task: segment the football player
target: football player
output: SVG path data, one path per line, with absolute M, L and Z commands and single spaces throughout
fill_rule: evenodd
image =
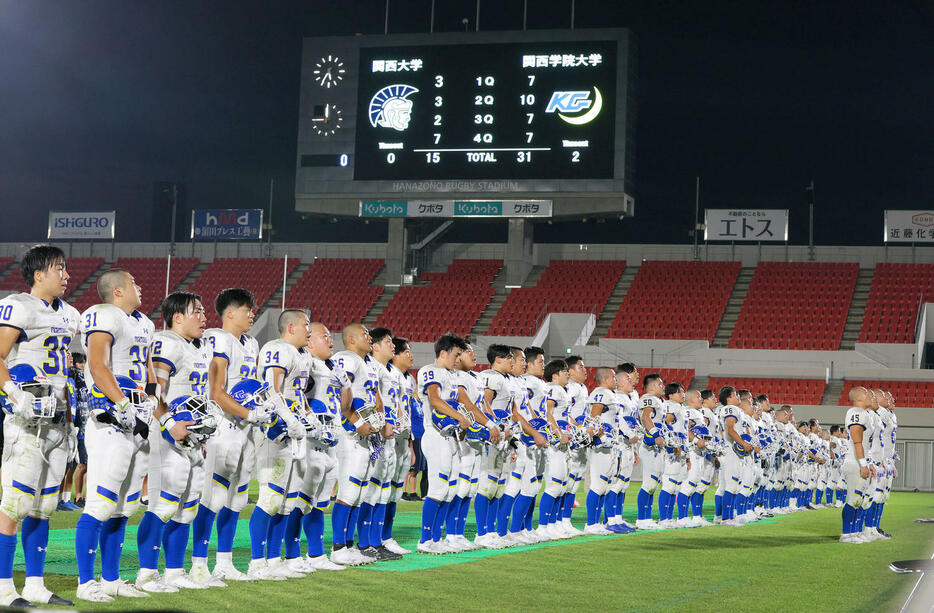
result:
M 754 416 L 755 408 L 752 393 L 744 389 L 737 392 L 740 399 L 739 406 L 741 410 L 737 427 L 741 436 L 752 445 L 752 453 L 738 454 L 741 466 L 740 477 L 740 489 L 734 500 L 735 520 L 740 523 L 748 523 L 758 519 L 754 512 L 754 487 L 756 479 L 755 462 L 761 450 L 758 446 L 757 428 Z
M 269 420 L 270 407 L 247 408 L 230 395 L 242 380 L 257 380 L 258 342 L 247 334 L 253 325 L 255 301 L 251 292 L 241 288 L 227 288 L 216 296 L 214 306 L 222 321 L 222 327 L 205 330 L 204 339 L 211 348 L 212 356 L 209 368 L 208 395 L 222 410 L 222 420 L 217 435 L 206 443 L 207 452 L 205 470 L 209 477 L 193 526 L 193 542 L 191 579 L 205 585 L 215 584 L 208 569 L 207 558 L 211 531 L 217 518 L 217 558 L 213 576 L 218 580 L 249 580 L 248 576 L 233 566 L 232 549 L 239 515 L 247 502 L 247 492 L 255 459 L 254 433 Z
M 339 470 L 337 498 L 332 511 L 332 531 L 333 549 L 331 561 L 341 565 L 358 565 L 376 561 L 377 556 L 368 551 L 370 534 L 369 529 L 372 518 L 372 506 L 365 502 L 374 459 L 383 451 L 379 433 L 385 424 L 385 414 L 379 390 L 379 375 L 375 367 L 376 362 L 368 355 L 372 348 L 372 340 L 368 328 L 356 321 L 342 328 L 342 338 L 345 349 L 334 356 L 333 362 L 344 370 L 351 383 L 352 402 L 350 407 L 343 410 L 341 435 L 338 444 Z M 354 546 L 354 531 L 359 533 L 359 548 Z
M 741 492 L 743 464 L 743 459 L 753 451 L 752 443 L 742 438 L 742 434 L 748 434 L 743 430 L 742 409 L 738 406 L 740 399 L 735 389 L 731 385 L 721 388 L 718 395 L 721 406 L 720 416 L 727 448 L 721 458 L 721 471 L 720 475 L 724 490 L 722 498 L 722 525 L 737 526 L 742 524 L 734 519 L 736 510 L 736 498 Z
M 553 431 L 558 434 L 557 444 L 550 445 L 545 451 L 546 461 L 544 472 L 544 486 L 539 507 L 539 522 L 538 535 L 544 539 L 563 539 L 574 535 L 566 531 L 561 522 L 559 503 L 562 495 L 566 492 L 568 485 L 568 452 L 571 446 L 570 433 L 576 430 L 576 425 L 571 427 L 568 412 L 571 403 L 566 388 L 569 378 L 569 372 L 565 360 L 551 360 L 544 368 L 545 392 L 545 406 L 547 419 Z
M 536 496 L 541 488 L 541 481 L 545 466 L 545 449 L 550 446 L 543 432 L 549 428 L 546 418 L 545 401 L 545 383 L 542 379 L 545 364 L 543 349 L 533 346 L 522 350 L 527 372 L 519 376 L 519 384 L 524 387 L 527 404 L 515 407 L 520 410 L 518 422 L 526 437 L 521 437 L 517 453 L 524 453 L 525 460 L 521 473 L 520 491 L 515 500 L 510 527 L 511 539 L 523 544 L 540 542 L 541 537 L 532 530 L 533 516 Z
M 665 402 L 663 406 L 663 425 L 665 429 L 666 449 L 661 488 L 658 499 L 660 528 L 674 528 L 679 526 L 673 518 L 678 491 L 688 472 L 686 453 L 686 420 L 683 406 L 684 390 L 680 383 L 670 382 L 665 387 Z
M 385 523 L 386 509 L 391 493 L 391 474 L 396 468 L 395 446 L 393 439 L 395 417 L 399 414 L 402 390 L 399 379 L 388 370 L 387 366 L 396 353 L 391 331 L 384 327 L 377 327 L 370 332 L 372 348 L 369 360 L 379 375 L 379 391 L 386 419 L 380 433 L 382 441 L 382 453 L 374 460 L 369 479 L 369 483 L 361 510 L 361 516 L 370 513 L 368 547 L 366 553 L 373 555 L 380 561 L 401 559 L 402 555 L 394 552 L 383 546 L 383 528 Z
M 641 429 L 639 425 L 639 395 L 634 386 L 638 380 L 639 372 L 632 363 L 623 363 L 616 367 L 618 414 L 618 424 L 620 435 L 617 440 L 618 468 L 617 478 L 612 484 L 607 494 L 606 501 L 607 529 L 624 533 L 634 531 L 634 527 L 622 519 L 623 506 L 633 470 L 638 458 L 636 450 L 641 438 Z
M 330 331 L 320 321 L 310 324 L 310 337 L 307 348 L 311 354 L 311 368 L 306 396 L 308 397 L 311 410 L 321 427 L 340 437 L 340 422 L 343 410 L 349 410 L 352 401 L 351 384 L 345 372 L 332 361 L 333 341 Z M 324 543 L 325 510 L 330 504 L 330 497 L 338 478 L 338 455 L 337 446 L 326 442 L 320 437 L 309 437 L 309 456 L 322 455 L 313 470 L 306 467 L 304 490 L 308 490 L 308 499 L 305 503 L 300 520 L 308 545 L 307 563 L 315 570 L 343 571 L 344 566 L 331 562 L 325 554 Z M 295 534 L 295 527 L 287 524 L 287 533 Z M 295 522 L 296 518 L 290 517 L 290 522 Z
M 566 532 L 574 536 L 584 534 L 572 525 L 571 521 L 577 490 L 586 470 L 588 449 L 587 445 L 582 445 L 569 451 L 568 464 L 568 488 L 561 501 L 561 510 L 562 523 Z M 570 355 L 565 360 L 569 369 L 569 381 L 566 387 L 570 398 L 569 417 L 577 426 L 583 426 L 586 415 L 589 393 L 586 387 L 587 371 L 582 358 L 576 355 Z
M 165 587 L 197 589 L 207 587 L 190 579 L 184 570 L 184 558 L 189 538 L 189 527 L 196 514 L 205 479 L 203 444 L 217 428 L 216 413 L 206 395 L 209 364 L 213 356 L 210 345 L 203 341 L 206 320 L 199 295 L 175 291 L 164 299 L 161 308 L 163 319 L 169 327 L 154 334 L 150 352 L 154 372 L 160 391 L 159 404 L 165 413 L 158 412 L 161 436 L 153 432 L 150 438 L 150 458 L 148 474 L 149 504 L 137 532 L 140 568 L 136 581 L 136 588 L 146 591 L 167 591 Z M 180 442 L 170 434 L 178 420 L 192 432 Z M 157 567 L 160 549 L 165 546 L 165 581 L 159 578 Z
M 114 596 L 140 597 L 148 595 L 119 579 L 119 566 L 127 519 L 134 514 L 139 505 L 143 480 L 149 465 L 149 421 L 154 404 L 145 393 L 145 388 L 155 381 L 149 351 L 155 327 L 148 317 L 137 310 L 140 305 L 140 288 L 130 273 L 119 269 L 112 269 L 103 273 L 97 282 L 97 291 L 102 303 L 89 308 L 82 314 L 82 333 L 87 352 L 85 379 L 90 393 L 90 417 L 84 429 L 89 452 L 88 496 L 83 513 L 76 526 L 76 557 L 79 573 L 78 599 L 96 602 L 112 601 Z M 94 564 L 98 545 L 101 550 L 102 582 L 94 582 Z
M 459 465 L 455 468 L 458 474 L 457 491 L 449 506 L 446 527 L 446 543 L 451 549 L 463 551 L 475 550 L 483 547 L 468 540 L 464 535 L 470 503 L 479 490 L 479 480 L 481 469 L 481 462 L 488 443 L 497 443 L 501 437 L 495 421 L 486 415 L 481 408 L 483 404 L 484 390 L 480 375 L 472 370 L 476 367 L 476 356 L 472 347 L 468 342 L 467 349 L 460 354 L 454 374 L 458 389 L 458 402 L 468 410 L 468 419 L 473 422 L 464 439 L 458 441 Z
M 884 405 L 880 402 L 880 408 L 877 412 L 882 419 L 884 427 L 882 437 L 884 445 L 884 490 L 881 501 L 877 502 L 873 514 L 873 527 L 885 538 L 891 538 L 891 535 L 882 530 L 880 526 L 881 517 L 885 504 L 889 499 L 893 481 L 897 474 L 895 463 L 897 456 L 895 444 L 897 435 L 897 421 L 894 398 L 890 392 L 881 391 L 884 398 Z
M 652 518 L 652 512 L 654 492 L 660 486 L 665 464 L 664 448 L 665 442 L 661 430 L 661 423 L 663 415 L 663 407 L 664 383 L 660 375 L 651 372 L 643 378 L 644 393 L 640 400 L 640 420 L 644 433 L 639 454 L 643 473 L 642 482 L 637 501 L 637 529 L 650 530 L 658 529 L 658 525 Z
M 849 391 L 849 399 L 852 406 L 846 413 L 845 424 L 849 434 L 846 444 L 847 451 L 843 466 L 847 489 L 847 499 L 842 511 L 842 533 L 839 542 L 850 543 L 864 543 L 869 541 L 862 533 L 860 517 L 864 502 L 869 496 L 867 492 L 872 474 L 867 446 L 874 434 L 873 430 L 877 424 L 871 417 L 872 392 L 861 386 L 856 386 Z
M 404 480 L 410 466 L 410 452 L 409 443 L 413 428 L 412 405 L 417 401 L 415 395 L 415 379 L 409 372 L 413 365 L 414 357 L 407 338 L 393 337 L 394 355 L 387 369 L 397 379 L 401 395 L 396 409 L 397 413 L 393 417 L 393 433 L 391 439 L 386 443 L 394 446 L 394 467 L 390 470 L 391 490 L 389 500 L 386 505 L 386 511 L 382 537 L 383 544 L 388 550 L 401 555 L 405 555 L 412 552 L 402 546 L 392 537 L 397 504 L 403 498 Z
M 504 467 L 504 475 L 506 483 L 498 504 L 497 515 L 497 533 L 507 546 L 533 543 L 530 539 L 518 536 L 518 531 L 507 537 L 510 526 L 510 516 L 513 511 L 517 496 L 522 492 L 522 476 L 525 471 L 528 460 L 527 449 L 520 443 L 521 433 L 525 431 L 519 422 L 517 415 L 522 415 L 524 420 L 529 413 L 529 403 L 528 390 L 521 378 L 528 366 L 522 348 L 510 346 L 510 350 L 514 358 L 512 370 L 508 379 L 513 399 L 510 420 L 516 434 L 513 441 L 515 452 L 506 461 Z
M 277 323 L 279 338 L 271 340 L 260 348 L 258 359 L 258 373 L 269 386 L 274 404 L 275 419 L 257 439 L 256 450 L 256 479 L 258 483 L 258 499 L 249 521 L 251 556 L 247 574 L 251 579 L 278 580 L 305 576 L 305 572 L 283 563 L 281 553 L 288 517 L 298 503 L 298 494 L 302 487 L 302 467 L 306 454 L 306 399 L 304 394 L 311 367 L 311 355 L 305 348 L 309 341 L 310 333 L 308 315 L 301 309 L 285 309 L 280 314 Z
M 458 391 L 453 372 L 460 354 L 467 348 L 466 342 L 458 336 L 451 334 L 444 334 L 434 344 L 435 362 L 422 367 L 417 376 L 417 394 L 423 405 L 425 431 L 422 441 L 422 448 L 428 463 L 429 483 L 428 495 L 423 504 L 421 537 L 417 548 L 418 552 L 438 555 L 453 552 L 442 539 L 443 524 L 446 518 L 448 505 L 456 492 L 457 481 L 453 473 L 458 459 L 457 436 L 460 431 L 467 431 L 471 424 L 465 415 L 456 408 Z
M 885 492 L 885 452 L 884 448 L 885 422 L 883 416 L 879 414 L 880 409 L 887 399 L 885 393 L 880 389 L 873 389 L 871 393 L 871 404 L 867 407 L 870 411 L 869 417 L 873 422 L 872 428 L 867 431 L 868 436 L 864 436 L 864 443 L 867 447 L 871 473 L 869 488 L 865 493 L 863 505 L 863 513 L 860 522 L 863 526 L 863 536 L 867 541 L 887 538 L 879 532 L 874 525 L 875 515 L 874 505 L 881 501 Z
M 617 423 L 616 377 L 613 368 L 601 367 L 596 370 L 595 375 L 597 386 L 589 396 L 585 422 L 594 438 L 590 453 L 589 489 L 586 500 L 587 520 L 584 533 L 595 535 L 615 534 L 600 521 L 604 505 L 604 498 L 609 487 L 618 475 L 618 455 L 615 448 L 615 439 L 618 434 Z
M 705 445 L 710 436 L 701 436 L 702 428 L 706 430 L 707 422 L 702 411 L 703 399 L 700 390 L 689 390 L 685 395 L 685 404 L 684 411 L 686 424 L 688 448 L 688 464 L 689 468 L 677 495 L 678 519 L 678 527 L 694 527 L 705 525 L 698 521 L 703 515 L 689 511 L 695 495 L 706 471 L 706 457 L 708 453 Z
M 491 344 L 487 350 L 487 359 L 491 366 L 479 374 L 484 396 L 483 401 L 484 414 L 492 416 L 499 430 L 498 443 L 488 447 L 482 459 L 477 495 L 475 499 L 475 514 L 477 529 L 475 544 L 489 548 L 502 548 L 496 528 L 498 506 L 504 491 L 507 461 L 507 456 L 512 454 L 512 448 L 506 438 L 511 419 L 513 394 L 509 379 L 515 359 L 508 346 L 500 344 Z
M 48 518 L 56 508 L 60 486 L 70 454 L 70 421 L 65 391 L 67 378 L 66 354 L 71 341 L 79 333 L 80 313 L 61 299 L 69 280 L 64 253 L 56 247 L 39 244 L 25 253 L 19 267 L 30 293 L 14 293 L 0 300 L 0 386 L 3 392 L 3 409 L 7 414 L 4 420 L 2 487 L 0 503 L 0 605 L 21 607 L 36 604 L 73 605 L 69 601 L 54 594 L 45 587 L 43 578 L 49 531 Z M 13 584 L 13 564 L 20 521 L 26 568 L 26 579 L 21 598 Z

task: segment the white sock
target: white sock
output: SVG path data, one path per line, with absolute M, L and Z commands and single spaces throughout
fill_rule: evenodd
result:
M 232 563 L 232 552 L 216 552 L 216 561 L 219 563 L 223 562 L 226 563 Z
M 198 557 L 192 556 L 191 560 L 192 562 L 192 567 L 199 565 L 207 567 L 207 557 Z
M 0 580 L 0 592 L 5 593 L 15 591 L 15 587 L 14 583 L 13 578 L 5 578 Z
M 43 577 L 25 577 L 25 587 L 32 589 L 45 589 Z
M 68 491 L 63 493 L 63 501 L 66 502 L 70 502 L 72 497 L 72 491 Z

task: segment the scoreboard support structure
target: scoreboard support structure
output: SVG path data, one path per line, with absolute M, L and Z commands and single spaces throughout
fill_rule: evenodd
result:
M 634 207 L 633 190 L 635 47 L 627 29 L 505 32 L 482 32 L 310 38 L 304 40 L 296 169 L 296 211 L 304 214 L 388 219 L 387 280 L 401 280 L 409 250 L 405 219 L 427 217 L 508 223 L 507 283 L 520 285 L 529 272 L 535 220 L 632 216 Z

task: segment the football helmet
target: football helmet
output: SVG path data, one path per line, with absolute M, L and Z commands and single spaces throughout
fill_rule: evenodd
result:
M 732 446 L 737 455 L 741 457 L 746 457 L 747 453 L 739 443 L 734 442 Z M 747 443 L 752 444 L 752 436 L 746 433 L 741 433 L 740 437 L 743 441 Z
M 54 394 L 52 383 L 44 373 L 28 364 L 18 364 L 9 368 L 9 374 L 12 381 L 21 391 L 30 393 L 34 398 L 31 419 L 39 420 L 48 419 L 55 417 L 57 403 Z M 3 407 L 8 413 L 14 413 L 14 406 L 6 394 L 0 391 Z
M 241 380 L 232 387 L 229 394 L 235 401 L 243 407 L 258 413 L 260 423 L 267 423 L 271 419 L 275 406 L 274 393 L 268 383 L 246 378 Z
M 119 424 L 133 423 L 131 417 L 137 417 L 144 422 L 148 422 L 153 412 L 153 405 L 141 384 L 126 376 L 120 375 L 114 375 L 119 388 L 129 402 L 129 407 L 134 410 L 134 415 L 116 415 L 117 407 L 96 385 L 92 387 L 89 400 L 89 409 L 95 413 L 104 412 L 111 414 Z
M 188 427 L 190 433 L 182 442 L 184 447 L 192 448 L 208 440 L 216 431 L 218 426 L 217 415 L 219 409 L 215 403 L 203 395 L 183 395 L 169 402 L 169 409 L 176 420 L 196 422 Z

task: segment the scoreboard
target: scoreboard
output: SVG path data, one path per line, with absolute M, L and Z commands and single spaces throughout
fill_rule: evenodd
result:
M 544 194 L 622 195 L 631 190 L 634 53 L 626 29 L 599 30 L 494 32 L 310 38 L 304 41 L 296 177 L 296 209 L 315 213 L 315 201 L 331 201 L 327 214 L 335 213 L 334 202 L 377 197 L 540 197 Z
M 613 178 L 616 43 L 610 40 L 581 43 L 527 44 L 518 43 L 375 48 L 361 50 L 356 119 L 354 179 L 486 179 Z

